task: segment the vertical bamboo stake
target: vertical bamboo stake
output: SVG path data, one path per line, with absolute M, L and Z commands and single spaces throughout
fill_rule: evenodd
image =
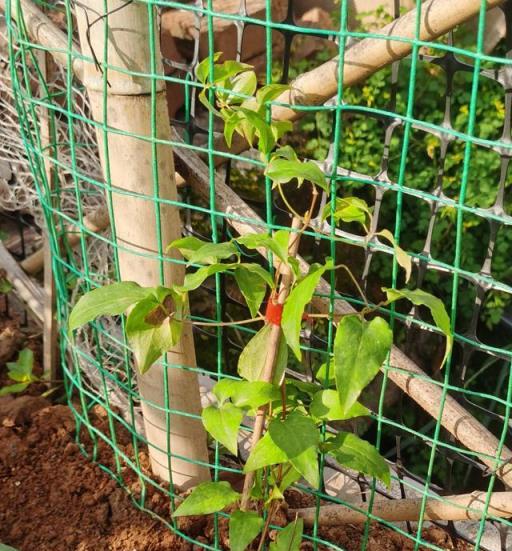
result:
M 181 236 L 179 212 L 174 206 L 158 203 L 151 197 L 155 194 L 151 137 L 152 98 L 150 77 L 133 75 L 151 74 L 150 40 L 154 40 L 157 57 L 155 61 L 157 75 L 163 75 L 158 36 L 150 34 L 148 6 L 144 3 L 115 0 L 87 0 L 76 7 L 82 53 L 103 63 L 105 48 L 108 66 L 106 90 L 103 72 L 93 62 L 84 62 L 83 78 L 89 97 L 95 122 L 116 130 L 105 132 L 98 126 L 97 138 L 105 181 L 112 185 L 112 208 L 118 246 L 120 277 L 147 286 L 183 282 L 184 266 L 165 262 L 163 268 L 157 257 L 159 233 L 163 250 L 173 240 Z M 200 398 L 197 377 L 194 373 L 173 366 L 195 366 L 196 362 L 191 325 L 184 326 L 181 343 L 168 353 L 170 368 L 166 372 L 161 363 L 156 364 L 144 375 L 137 375 L 153 473 L 169 481 L 168 452 L 194 461 L 208 462 L 206 434 L 200 421 L 186 416 L 200 413 Z M 158 199 L 175 201 L 177 197 L 171 146 L 159 144 L 157 148 Z M 172 482 L 180 488 L 187 488 L 210 478 L 208 467 L 173 457 L 171 461 Z M 169 140 L 171 134 L 164 81 L 156 80 L 156 140 Z M 164 409 L 166 376 L 171 408 L 186 415 L 170 414 L 169 428 Z M 157 208 L 161 214 L 158 228 Z

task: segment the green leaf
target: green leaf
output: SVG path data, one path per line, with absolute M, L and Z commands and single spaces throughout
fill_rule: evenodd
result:
M 288 252 L 288 237 L 290 232 L 284 230 L 280 230 L 272 237 L 265 233 L 254 233 L 243 236 L 236 239 L 239 244 L 251 250 L 262 248 L 265 248 L 270 251 L 279 258 L 282 262 L 286 263 Z
M 406 277 L 405 280 L 406 284 L 409 280 L 412 272 L 412 262 L 411 258 L 402 248 L 397 245 L 393 235 L 389 230 L 385 229 L 377 233 L 377 235 L 383 237 L 392 245 L 394 249 L 395 257 L 399 265 L 404 269 Z
M 0 276 L 0 294 L 7 294 L 13 289 L 13 285 L 12 284 L 7 278 Z
M 196 76 L 198 80 L 204 84 L 207 80 L 210 73 L 211 61 L 211 57 L 207 57 L 201 61 L 198 65 L 196 69 Z M 217 52 L 213 54 L 213 63 L 217 62 L 221 56 L 223 52 Z
M 254 128 L 255 134 L 258 138 L 258 150 L 265 155 L 269 154 L 275 146 L 275 140 L 270 126 L 266 121 L 263 114 L 261 115 L 253 111 L 240 107 L 240 112 L 242 112 L 246 118 L 248 123 Z
M 244 473 L 257 470 L 268 465 L 279 464 L 287 462 L 288 458 L 285 452 L 275 444 L 271 437 L 268 430 L 252 449 L 244 467 Z
M 10 385 L 7 385 L 1 388 L 0 389 L 0 396 L 5 396 L 11 394 L 22 392 L 28 387 L 30 383 L 26 382 L 27 383 L 18 383 Z
M 208 243 L 199 248 L 191 253 L 188 257 L 189 264 L 214 264 L 221 260 L 229 258 L 235 255 L 239 257 L 239 252 L 236 246 L 233 242 L 229 241 L 230 242 L 216 243 Z
M 198 515 L 205 515 L 220 511 L 229 505 L 233 504 L 240 498 L 240 494 L 232 489 L 229 483 L 225 481 L 219 482 L 206 482 L 198 485 L 172 515 L 172 517 Z
M 8 375 L 11 380 L 22 383 L 29 383 L 39 379 L 33 375 L 33 370 L 34 358 L 32 350 L 25 348 L 19 352 L 16 362 L 7 362 Z
M 299 413 L 291 412 L 284 420 L 280 419 L 273 419 L 269 425 L 268 432 L 276 445 L 286 453 L 288 459 L 292 459 L 304 452 L 308 448 L 317 446 L 319 441 L 319 432 L 313 420 Z
M 256 90 L 257 84 L 257 79 L 254 71 L 245 71 L 235 76 L 231 82 L 231 90 L 235 93 L 247 96 L 252 96 Z M 245 98 L 231 94 L 227 98 L 228 103 L 241 103 Z
M 18 551 L 18 550 L 10 546 L 0 543 L 0 551 Z
M 300 332 L 303 315 L 306 306 L 311 300 L 321 277 L 325 271 L 331 267 L 331 263 L 324 266 L 316 264 L 311 266 L 310 271 L 294 288 L 289 295 L 284 305 L 281 325 L 283 333 L 288 344 L 299 360 L 301 360 L 300 339 Z
M 251 452 L 245 466 L 244 471 L 247 472 L 261 468 L 268 465 L 283 463 L 290 461 L 294 467 L 313 485 L 318 486 L 318 472 L 316 451 L 319 441 L 319 433 L 312 419 L 296 412 L 292 412 L 284 419 L 274 419 L 270 422 L 268 430 L 260 441 L 256 445 Z
M 277 353 L 274 365 L 274 370 L 273 383 L 278 386 L 282 385 L 285 375 L 285 371 L 287 367 L 288 363 L 288 346 L 285 339 L 281 335 L 279 342 Z
M 222 63 L 214 65 L 214 76 L 212 80 L 213 83 L 220 83 L 247 71 L 251 71 L 253 67 L 251 65 L 233 60 L 228 60 Z
M 186 274 L 183 285 L 176 288 L 183 292 L 189 292 L 196 289 L 201 286 L 206 279 L 217 273 L 225 272 L 238 267 L 238 263 L 226 264 L 219 263 L 217 264 L 213 264 L 201 267 L 195 272 Z
M 290 132 L 293 128 L 293 122 L 284 120 L 282 121 L 272 121 L 270 126 L 271 130 L 273 136 L 275 141 L 278 142 L 286 133 Z
M 375 377 L 383 363 L 392 345 L 392 332 L 385 320 L 378 317 L 369 322 L 362 320 L 356 315 L 344 316 L 337 327 L 334 345 L 334 361 L 336 382 L 342 414 L 348 416 L 352 408 L 357 401 L 362 391 Z
M 282 84 L 269 84 L 259 89 L 256 94 L 256 100 L 260 106 L 264 107 L 267 102 L 272 101 L 277 98 L 286 91 L 290 89 L 290 85 Z
M 255 409 L 270 402 L 275 401 L 280 399 L 280 392 L 277 386 L 267 382 L 259 381 L 233 381 L 235 384 L 231 386 L 229 396 L 235 406 L 242 408 L 246 408 Z
M 269 273 L 257 264 L 243 264 L 236 268 L 234 273 L 236 281 L 247 303 L 252 317 L 256 316 L 266 293 L 267 285 L 274 286 L 273 281 Z
M 331 385 L 335 384 L 335 369 L 333 360 L 331 359 L 328 364 L 327 362 L 322 363 L 316 372 L 315 377 L 322 385 L 325 384 L 327 377 L 327 385 Z M 329 369 L 327 372 L 327 367 L 329 364 Z
M 348 223 L 353 222 L 358 222 L 361 224 L 365 224 L 367 220 L 367 217 L 371 219 L 372 215 L 370 209 L 365 201 L 356 197 L 347 197 L 343 198 L 336 198 L 335 205 L 334 219 L 337 223 L 340 220 Z M 328 202 L 324 208 L 322 215 L 323 220 L 327 219 L 331 213 L 331 202 Z
M 327 420 L 329 421 L 350 419 L 356 417 L 369 415 L 369 410 L 358 402 L 354 403 L 347 413 L 344 412 L 340 404 L 338 392 L 332 389 L 325 390 L 321 390 L 315 394 L 311 403 L 310 410 L 311 415 L 321 420 Z
M 310 181 L 328 193 L 329 189 L 325 176 L 317 164 L 311 161 L 302 162 L 293 160 L 289 160 L 281 158 L 273 158 L 267 166 L 265 173 L 275 184 L 282 184 L 287 183 L 296 178 L 300 187 L 304 180 Z
M 212 437 L 226 447 L 235 457 L 238 453 L 238 433 L 244 414 L 243 410 L 236 407 L 227 401 L 219 407 L 214 406 L 210 406 L 202 410 L 202 418 L 203 424 Z
M 136 282 L 120 282 L 98 288 L 87 293 L 80 298 L 69 315 L 69 330 L 72 331 L 100 316 L 109 315 L 118 315 L 124 312 L 135 303 L 145 298 L 152 292 L 152 288 L 146 288 L 140 287 Z
M 265 324 L 249 341 L 239 356 L 238 365 L 238 372 L 240 376 L 248 381 L 261 381 L 263 374 L 264 367 L 269 350 L 268 343 L 272 326 L 269 324 Z M 281 337 L 274 365 L 274 372 L 273 383 L 278 386 L 281 384 L 287 363 L 288 354 L 286 342 Z
M 296 457 L 290 459 L 290 461 L 293 466 L 314 488 L 319 488 L 320 483 L 320 479 L 318 461 L 318 451 L 316 446 L 312 447 L 309 447 Z
M 230 112 L 228 116 L 224 115 L 223 111 L 221 111 L 221 115 L 224 120 L 224 136 L 227 146 L 231 149 L 232 141 L 233 132 L 237 131 L 242 121 L 240 113 L 236 112 Z M 243 135 L 241 131 L 238 132 Z
M 385 460 L 380 454 L 375 447 L 351 433 L 345 432 L 341 432 L 333 439 L 328 441 L 325 445 L 325 450 L 342 465 L 370 476 L 376 477 L 389 487 L 391 481 L 389 467 Z
M 162 305 L 153 294 L 143 300 L 139 301 L 129 314 L 127 318 L 126 329 L 126 333 L 135 356 L 138 368 L 141 373 L 145 373 L 162 355 L 178 343 L 181 336 L 182 322 L 166 318 L 158 325 L 154 325 L 148 322 L 148 318 Z
M 167 251 L 173 248 L 175 248 L 180 251 L 184 258 L 188 259 L 198 250 L 204 246 L 210 244 L 209 242 L 201 240 L 194 236 L 189 236 L 172 241 L 167 247 Z
M 301 543 L 303 531 L 303 518 L 297 518 L 294 522 L 289 524 L 282 530 L 278 534 L 275 542 L 270 543 L 269 551 L 299 551 Z
M 248 381 L 260 381 L 261 379 L 268 349 L 268 344 L 271 328 L 270 324 L 265 324 L 249 341 L 239 356 L 238 365 L 238 372 L 240 376 Z
M 264 521 L 256 512 L 248 511 L 236 511 L 232 513 L 229 523 L 229 546 L 231 551 L 244 551 L 260 532 L 264 525 Z
M 382 288 L 387 295 L 388 301 L 393 302 L 402 298 L 406 298 L 415 305 L 419 306 L 422 305 L 427 307 L 430 311 L 433 319 L 436 325 L 444 334 L 446 338 L 446 349 L 442 364 L 444 364 L 450 352 L 453 345 L 453 337 L 451 329 L 450 319 L 443 303 L 440 299 L 420 289 L 411 290 L 405 289 L 396 290 L 394 289 Z

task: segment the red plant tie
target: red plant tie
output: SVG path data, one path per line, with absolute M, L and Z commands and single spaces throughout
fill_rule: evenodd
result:
M 266 321 L 271 324 L 278 326 L 280 326 L 282 317 L 283 305 L 276 302 L 275 303 L 272 297 L 268 300 L 265 315 Z

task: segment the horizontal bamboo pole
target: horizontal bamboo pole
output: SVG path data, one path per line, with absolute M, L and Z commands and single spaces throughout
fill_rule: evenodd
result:
M 413 9 L 375 33 L 386 38 L 366 38 L 346 49 L 343 62 L 343 86 L 351 86 L 364 80 L 380 69 L 410 54 L 413 47 L 412 40 L 416 39 L 416 29 L 417 9 Z M 430 0 L 421 4 L 420 22 L 417 38 L 422 41 L 431 41 L 441 36 L 478 14 L 482 4 L 481 0 Z M 277 98 L 277 102 L 293 105 L 319 105 L 336 95 L 338 88 L 338 56 L 299 77 L 292 82 L 291 89 Z M 274 105 L 272 111 L 272 118 L 279 120 L 294 120 L 300 116 L 300 112 L 287 107 Z M 505 0 L 486 0 L 485 6 L 487 10 L 500 5 Z
M 392 522 L 417 521 L 421 518 L 427 521 L 453 521 L 476 520 L 481 519 L 485 512 L 486 492 L 477 491 L 470 494 L 446 496 L 427 499 L 424 513 L 421 517 L 421 510 L 422 498 L 389 499 L 381 499 L 374 501 L 371 510 L 371 514 L 379 519 Z M 329 505 L 321 506 L 318 515 L 318 524 L 322 526 L 334 526 L 351 523 L 362 523 L 367 522 L 368 502 L 352 503 L 352 507 L 341 505 Z M 495 492 L 491 496 L 488 508 L 486 512 L 486 517 L 508 518 L 512 516 L 512 492 Z M 290 509 L 287 514 L 291 520 L 297 517 L 302 518 L 307 526 L 313 526 L 317 515 L 317 507 L 312 507 L 301 509 Z
M 109 223 L 109 215 L 106 205 L 101 205 L 83 217 L 83 228 L 92 233 L 97 233 L 108 227 Z M 37 273 L 44 267 L 44 248 L 41 248 L 25 258 L 20 264 L 21 268 L 27 273 L 32 275 Z M 69 226 L 66 231 L 68 235 L 67 240 L 68 245 L 73 248 L 79 243 L 84 234 L 82 228 L 75 226 Z

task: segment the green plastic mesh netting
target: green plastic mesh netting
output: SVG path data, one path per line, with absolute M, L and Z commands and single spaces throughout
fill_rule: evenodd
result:
M 197 100 L 200 88 L 194 72 L 199 62 L 217 51 L 255 66 L 261 82 L 290 82 L 311 72 L 319 98 L 307 106 L 297 97 L 295 129 L 287 139 L 303 158 L 314 159 L 332 180 L 339 196 L 352 195 L 365 199 L 374 209 L 373 230 L 390 229 L 396 240 L 413 258 L 413 285 L 440 296 L 450 314 L 455 343 L 451 360 L 440 370 L 445 341 L 421 309 L 386 308 L 403 362 L 388 362 L 364 395 L 372 414 L 368 422 L 352 422 L 349 428 L 376 445 L 393 466 L 391 489 L 330 461 L 321 461 L 324 483 L 319 491 L 298 483 L 304 503 L 319 507 L 328 502 L 348 504 L 356 498 L 370 503 L 356 543 L 362 549 L 376 549 L 373 528 L 377 523 L 396 533 L 413 549 L 445 549 L 428 532 L 435 522 L 428 518 L 427 498 L 443 501 L 443 496 L 483 491 L 483 513 L 472 520 L 439 523 L 459 539 L 472 543 L 475 549 L 507 549 L 508 519 L 495 517 L 488 508 L 493 492 L 507 489 L 502 474 L 510 443 L 512 304 L 510 158 L 512 151 L 512 4 L 508 1 L 486 13 L 486 3 L 434 0 L 391 4 L 285 0 L 200 0 L 185 2 L 144 0 L 150 26 L 160 26 L 164 74 L 153 71 L 134 75 L 147 83 L 152 101 L 163 82 L 173 129 L 172 140 L 134 136 L 157 147 L 173 146 L 178 175 L 178 199 L 170 203 L 179 208 L 184 234 L 218 242 L 236 236 L 242 224 L 257 224 L 270 231 L 288 226 L 287 206 L 266 177 L 255 151 L 228 152 L 219 139 L 222 128 Z M 225 549 L 219 514 L 209 540 L 195 537 L 170 517 L 178 490 L 150 475 L 141 398 L 121 318 L 104 318 L 79 331 L 74 341 L 65 329 L 70 309 L 85 291 L 119 279 L 119 252 L 127 248 L 117 240 L 112 214 L 118 196 L 162 205 L 157 169 L 144 197 L 134 195 L 103 176 L 95 132 L 118 133 L 115 119 L 103 124 L 94 122 L 85 88 L 79 77 L 85 64 L 101 68 L 100 100 L 107 112 L 111 87 L 106 50 L 80 54 L 77 15 L 87 12 L 88 1 L 37 3 L 37 8 L 46 13 L 55 33 L 35 32 L 34 15 L 27 0 L 5 0 L 12 97 L 31 174 L 24 184 L 37 190 L 38 205 L 33 207 L 48 227 L 57 295 L 61 365 L 82 451 L 130 491 L 135 505 L 160 519 L 187 540 L 207 549 Z M 206 325 L 194 327 L 197 369 L 203 406 L 212 399 L 210 388 L 221 375 L 236 375 L 237 357 L 254 330 L 244 325 L 207 325 L 249 318 L 243 298 L 225 277 L 217 274 L 191 295 L 191 314 Z M 319 217 L 304 236 L 300 254 L 311 263 L 330 256 L 353 271 L 370 303 L 378 304 L 383 288 L 403 285 L 393 249 L 375 238 L 363 248 L 362 237 L 350 222 L 326 232 Z M 312 370 L 332 349 L 332 327 L 307 321 L 303 330 L 305 352 L 302 365 L 289 366 L 298 378 L 310 381 Z M 358 309 L 365 305 L 351 279 L 333 275 L 317 294 L 332 312 L 343 300 Z M 418 498 L 420 517 L 415 522 L 389 522 L 370 512 L 378 499 Z M 469 448 L 447 418 L 463 411 L 494 443 L 495 455 Z M 304 549 L 346 549 L 339 536 L 316 523 L 304 536 Z M 87 13 L 90 36 L 100 27 L 108 38 L 110 17 L 135 1 L 105 3 L 101 12 Z M 210 462 L 215 477 L 240 474 L 242 464 L 212 444 Z M 437 38 L 424 40 L 432 5 L 457 25 Z M 316 69 L 338 55 L 342 62 L 332 64 L 339 78 L 336 93 L 327 98 Z M 169 263 L 163 241 L 150 250 L 130 253 Z M 156 491 L 170 497 L 168 509 L 155 511 L 148 495 Z M 389 40 L 394 22 L 406 20 L 410 34 Z M 409 50 L 380 65 L 375 52 L 391 52 L 399 46 Z M 165 387 L 163 409 L 168 421 L 177 411 Z M 107 422 L 99 425 L 91 420 L 97 407 L 103 408 Z M 290 193 L 292 205 L 301 207 L 304 196 Z M 155 42 L 147 47 L 155 68 Z M 108 168 L 111 151 L 100 153 Z M 156 129 L 156 113 L 151 112 L 151 128 Z M 350 53 L 358 51 L 358 70 Z M 255 251 L 253 261 L 267 262 Z M 364 78 L 349 75 L 361 69 Z

